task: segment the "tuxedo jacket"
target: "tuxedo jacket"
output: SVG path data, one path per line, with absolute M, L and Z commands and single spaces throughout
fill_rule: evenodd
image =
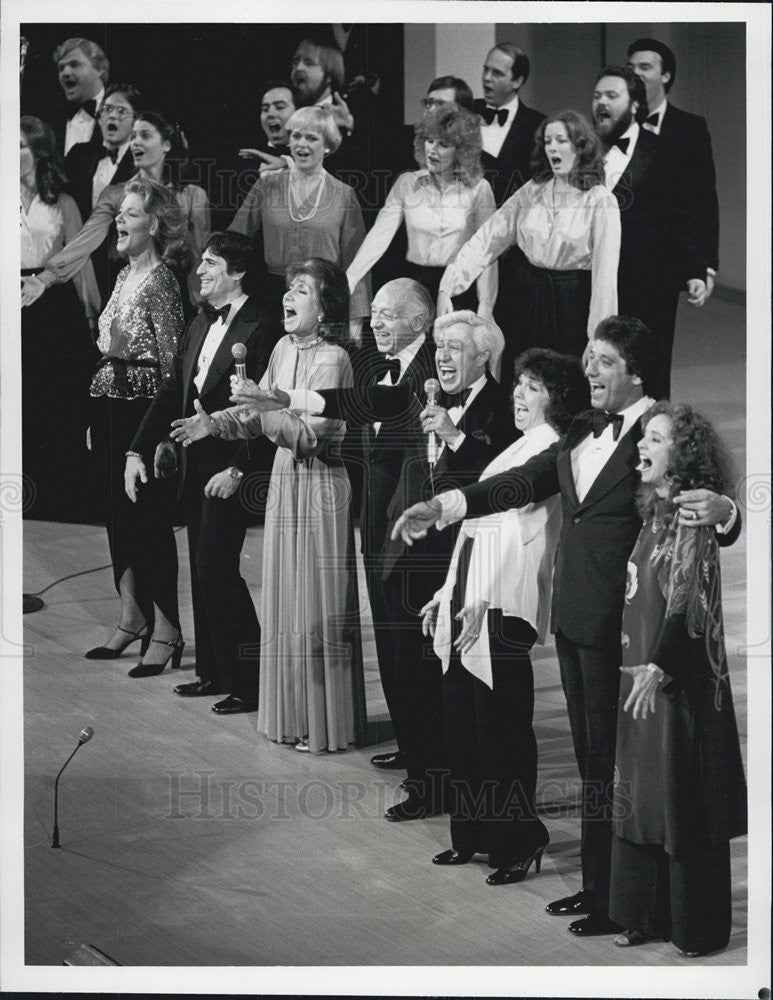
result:
M 435 377 L 434 346 L 425 343 L 406 370 L 397 386 L 391 387 L 363 382 L 351 389 L 321 391 L 326 400 L 325 415 L 345 419 L 349 425 L 362 425 L 365 468 L 361 525 L 363 555 L 373 560 L 383 579 L 390 577 L 401 557 L 409 551 L 412 561 L 424 557 L 427 571 L 445 572 L 453 539 L 453 532 L 434 532 L 408 550 L 401 541 L 391 541 L 391 531 L 398 518 L 406 508 L 432 493 L 473 483 L 490 460 L 512 441 L 515 433 L 509 411 L 507 394 L 491 376 L 463 414 L 458 425 L 466 437 L 456 452 L 444 446 L 431 477 L 427 457 L 427 436 L 422 432 L 419 416 L 425 401 L 424 381 Z M 373 421 L 381 421 L 378 435 L 374 431 Z
M 541 500 L 557 493 L 561 495 L 563 521 L 554 574 L 551 631 L 561 631 L 571 642 L 605 649 L 620 642 L 627 564 L 641 526 L 634 496 L 640 480 L 636 468 L 639 460 L 637 445 L 643 434 L 640 420 L 622 438 L 582 501 L 577 496 L 571 464 L 571 452 L 591 431 L 591 410 L 576 416 L 565 437 L 518 468 L 485 480 L 464 490 L 467 500 L 467 516 L 475 517 Z M 720 545 L 732 544 L 740 532 L 740 515 L 729 535 L 717 535 Z
M 485 152 L 481 153 L 485 178 L 491 183 L 497 208 L 531 177 L 530 159 L 534 144 L 534 132 L 546 116 L 539 112 L 528 107 L 519 99 L 518 109 L 498 156 L 494 157 Z M 481 114 L 486 102 L 479 99 L 474 102 L 475 113 Z
M 234 344 L 243 343 L 248 350 L 245 361 L 248 377 L 258 382 L 266 369 L 271 352 L 283 331 L 274 314 L 253 297 L 249 297 L 227 328 L 225 335 L 213 358 L 200 394 L 194 382 L 199 354 L 211 324 L 204 313 L 195 316 L 189 324 L 181 340 L 171 376 L 160 386 L 129 448 L 151 457 L 157 443 L 167 437 L 172 419 L 189 416 L 194 413 L 193 401 L 198 398 L 205 411 L 209 413 L 230 407 L 230 376 L 236 372 L 231 349 Z M 263 438 L 256 441 L 231 441 L 209 436 L 188 449 L 181 449 L 181 486 L 191 461 L 212 474 L 232 466 L 246 472 L 267 467 L 267 457 L 274 451 Z
M 76 201 L 84 221 L 88 218 L 92 210 L 92 182 L 98 164 L 105 154 L 101 131 L 96 127 L 91 141 L 75 144 L 64 158 L 65 173 L 68 179 L 67 190 Z M 118 184 L 129 180 L 136 173 L 131 152 L 128 148 L 117 166 L 110 184 Z
M 703 230 L 709 267 L 717 270 L 719 266 L 719 212 L 716 185 L 716 175 L 710 135 L 704 118 L 677 108 L 669 102 L 662 120 L 659 137 L 662 141 L 670 144 L 674 156 L 681 159 L 684 163 L 691 188 L 691 198 L 698 216 L 696 222 Z
M 705 278 L 707 264 L 706 243 L 699 226 L 684 162 L 674 155 L 672 147 L 647 130 L 641 129 L 630 162 L 613 189 L 620 208 L 621 220 L 621 246 L 618 273 L 618 293 L 621 311 L 634 315 L 646 315 L 653 296 L 660 291 L 677 293 L 689 278 Z

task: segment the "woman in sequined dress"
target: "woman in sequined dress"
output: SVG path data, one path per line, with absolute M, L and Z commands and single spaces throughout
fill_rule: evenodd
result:
M 629 562 L 623 622 L 623 658 L 617 738 L 610 904 L 610 917 L 626 930 L 614 940 L 619 947 L 638 946 L 654 938 L 669 940 L 685 955 L 695 956 L 727 946 L 731 928 L 730 839 L 746 833 L 746 790 L 724 642 L 718 545 L 714 527 L 689 527 L 689 510 L 679 508 L 674 499 L 681 491 L 707 489 L 727 493 L 731 480 L 724 450 L 709 423 L 688 406 L 660 401 L 643 417 L 644 435 L 639 444 L 641 484 L 637 502 L 644 523 Z
M 229 438 L 267 436 L 277 444 L 265 524 L 262 585 L 259 611 L 262 633 L 258 727 L 270 740 L 295 744 L 298 750 L 317 752 L 343 750 L 362 735 L 365 725 L 365 702 L 353 538 L 350 511 L 350 484 L 340 453 L 345 422 L 286 410 L 259 414 L 247 404 L 207 416 L 200 408 L 197 416 L 175 422 L 174 438 L 189 443 L 212 433 Z M 333 340 L 341 338 L 348 325 L 349 292 L 344 271 L 327 261 L 314 257 L 288 270 L 288 288 L 283 300 L 285 336 L 275 346 L 260 388 L 269 389 L 275 384 L 300 391 L 352 386 L 352 370 L 347 351 Z M 245 380 L 235 384 L 235 393 L 248 398 L 256 383 Z
M 187 147 L 178 127 L 170 123 L 158 112 L 146 111 L 138 114 L 132 127 L 130 148 L 140 180 L 146 178 L 167 186 L 174 195 L 182 212 L 184 235 L 189 252 L 186 266 L 183 270 L 175 263 L 174 272 L 180 283 L 185 316 L 191 315 L 201 302 L 199 284 L 195 271 L 211 230 L 209 201 L 204 189 L 194 184 L 183 184 L 179 177 L 179 167 L 187 155 Z M 48 260 L 42 273 L 24 280 L 22 292 L 22 305 L 31 305 L 49 286 L 72 279 L 87 263 L 92 252 L 101 246 L 115 222 L 123 200 L 125 185 L 117 184 L 108 186 L 101 194 L 89 218 L 74 238 L 59 252 Z
M 172 482 L 153 477 L 140 491 L 135 504 L 124 493 L 123 480 L 126 452 L 150 402 L 164 378 L 170 375 L 184 323 L 179 285 L 166 262 L 181 264 L 185 257 L 184 222 L 176 197 L 169 189 L 148 179 L 128 181 L 117 217 L 118 249 L 130 259 L 119 275 L 113 293 L 100 318 L 98 346 L 103 356 L 91 384 L 92 409 L 91 430 L 92 445 L 105 491 L 105 518 L 116 586 L 122 602 L 118 626 L 106 644 L 88 651 L 89 659 L 113 659 L 138 638 L 142 641 L 143 660 L 128 673 L 137 678 L 160 673 L 169 659 L 178 666 L 182 652 L 177 595 L 177 557 L 171 510 L 174 495 Z M 160 475 L 168 466 L 170 445 L 156 452 L 154 466 Z

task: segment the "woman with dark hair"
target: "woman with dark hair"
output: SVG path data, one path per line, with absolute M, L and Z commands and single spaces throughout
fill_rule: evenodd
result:
M 358 601 L 350 507 L 350 485 L 340 452 L 346 424 L 342 421 L 295 413 L 288 409 L 259 414 L 249 404 L 208 415 L 196 404 L 197 416 L 174 422 L 172 436 L 186 445 L 210 434 L 231 438 L 251 438 L 264 434 L 277 444 L 266 514 L 259 616 L 262 632 L 258 728 L 271 740 L 295 744 L 298 750 L 315 752 L 343 750 L 364 733 L 365 713 L 363 670 L 359 631 Z M 347 352 L 338 342 L 348 336 L 349 292 L 344 271 L 328 261 L 313 257 L 289 269 L 283 302 L 285 335 L 276 345 L 259 388 L 266 390 L 277 384 L 287 388 L 316 390 L 352 386 L 352 370 Z M 235 394 L 258 389 L 250 379 L 235 382 Z
M 436 300 L 443 271 L 461 248 L 495 211 L 495 201 L 489 182 L 483 177 L 479 118 L 463 108 L 445 105 L 429 109 L 415 126 L 414 156 L 421 169 L 401 175 L 391 190 L 371 229 L 347 271 L 350 289 L 354 288 L 386 252 L 401 223 L 405 222 L 408 244 L 406 264 L 402 274 L 422 283 Z M 454 309 L 472 308 L 490 319 L 497 292 L 497 264 L 493 263 L 482 271 L 477 281 L 477 297 L 473 290 L 455 300 Z
M 684 955 L 698 956 L 727 946 L 732 925 L 729 839 L 746 834 L 746 790 L 723 635 L 719 554 L 715 528 L 689 526 L 695 514 L 676 503 L 680 492 L 705 489 L 727 494 L 732 484 L 730 465 L 722 445 L 710 424 L 689 406 L 660 401 L 643 417 L 644 435 L 639 443 L 641 486 L 636 500 L 644 524 L 629 562 L 623 622 L 623 658 L 617 738 L 610 906 L 610 918 L 627 929 L 614 940 L 619 947 L 638 945 L 654 938 L 670 939 Z
M 497 870 L 486 879 L 491 886 L 523 881 L 533 861 L 539 873 L 542 853 L 550 837 L 535 811 L 537 752 L 532 723 L 534 700 L 533 675 L 529 652 L 535 641 L 544 642 L 548 625 L 552 570 L 562 520 L 558 496 L 548 500 L 487 517 L 463 520 L 444 586 L 422 610 L 424 633 L 434 635 L 434 648 L 443 665 L 444 730 L 451 791 L 451 848 L 432 859 L 438 866 L 467 864 L 476 852 L 488 855 L 488 865 Z M 481 480 L 519 465 L 555 442 L 585 403 L 586 388 L 579 359 L 542 349 L 531 349 L 517 358 L 513 399 L 515 423 L 523 435 L 486 466 Z
M 617 201 L 605 186 L 602 148 L 588 121 L 575 111 L 567 110 L 546 118 L 537 129 L 532 160 L 532 179 L 515 193 L 464 246 L 441 280 L 438 313 L 451 310 L 450 297 L 462 293 L 481 272 L 515 243 L 525 256 L 516 271 L 516 314 L 506 319 L 518 347 L 544 346 L 581 356 L 599 321 L 617 312 L 617 271 L 620 247 L 620 216 Z
M 195 271 L 201 259 L 201 253 L 211 230 L 209 200 L 204 190 L 196 185 L 181 183 L 181 168 L 188 156 L 187 143 L 179 127 L 157 112 L 144 110 L 135 117 L 131 132 L 131 149 L 138 177 L 166 185 L 174 194 L 182 213 L 189 255 L 187 267 L 183 270 L 176 269 L 175 273 L 180 281 L 186 315 L 191 315 L 201 300 Z M 22 305 L 29 305 L 50 285 L 68 280 L 80 271 L 93 251 L 101 245 L 115 221 L 124 197 L 125 184 L 109 185 L 101 194 L 90 216 L 78 234 L 64 249 L 49 260 L 44 271 L 36 277 L 25 282 L 22 292 Z
M 22 311 L 22 399 L 23 469 L 26 482 L 24 516 L 68 518 L 86 514 L 85 476 L 87 457 L 85 432 L 88 420 L 85 407 L 86 389 L 94 355 L 85 315 L 99 309 L 99 294 L 90 262 L 73 280 L 48 291 L 31 308 Z M 51 127 L 36 117 L 24 116 L 20 120 L 21 281 L 42 272 L 51 258 L 73 239 L 83 224 L 76 203 L 65 191 L 66 177 Z M 63 397 L 68 403 L 55 421 L 51 421 L 50 399 Z
M 353 188 L 330 175 L 323 167 L 324 158 L 338 149 L 341 143 L 341 134 L 329 107 L 302 107 L 292 113 L 286 124 L 293 163 L 289 170 L 279 170 L 263 174 L 252 187 L 229 227 L 250 237 L 262 230 L 265 261 L 268 272 L 269 292 L 278 307 L 285 290 L 286 271 L 300 260 L 319 257 L 346 269 L 355 257 L 365 234 L 362 213 Z M 370 288 L 368 282 L 360 285 L 352 294 L 350 313 L 352 320 L 360 322 L 370 312 Z
M 124 490 L 124 467 L 132 439 L 162 381 L 172 374 L 174 358 L 184 323 L 179 285 L 166 261 L 176 264 L 187 253 L 184 222 L 175 193 L 148 178 L 128 181 L 117 216 L 118 250 L 130 260 L 118 276 L 111 298 L 100 317 L 98 345 L 103 357 L 89 388 L 92 399 L 91 440 L 104 491 L 105 519 L 116 587 L 121 599 L 120 621 L 108 642 L 85 653 L 88 659 L 116 659 L 132 642 L 141 639 L 143 660 L 128 672 L 131 677 L 144 677 L 161 673 L 169 659 L 179 667 L 184 645 L 180 628 L 177 595 L 177 553 L 172 527 L 172 483 L 152 477 L 132 504 Z

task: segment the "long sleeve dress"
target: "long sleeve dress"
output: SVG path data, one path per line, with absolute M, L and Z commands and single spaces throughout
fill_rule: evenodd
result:
M 483 178 L 468 186 L 456 179 L 441 192 L 428 171 L 424 169 L 401 175 L 388 194 L 386 201 L 347 271 L 350 284 L 356 285 L 382 257 L 403 222 L 407 233 L 406 275 L 421 281 L 436 299 L 442 272 L 454 259 L 462 247 L 495 211 L 495 201 L 489 182 Z M 477 297 L 482 311 L 491 314 L 497 294 L 498 265 L 494 262 L 482 270 L 477 279 Z
M 34 303 L 21 311 L 22 353 L 22 408 L 23 470 L 25 478 L 24 515 L 29 517 L 82 520 L 96 515 L 88 493 L 86 430 L 88 425 L 87 392 L 91 371 L 97 355 L 88 330 L 86 315 L 97 313 L 100 298 L 90 262 L 72 280 L 48 290 Z M 62 193 L 54 204 L 48 204 L 37 194 L 27 208 L 21 205 L 21 275 L 41 273 L 49 261 L 73 240 L 81 227 L 81 215 L 72 197 Z
M 575 188 L 556 188 L 554 179 L 541 183 L 530 181 L 518 190 L 467 242 L 441 279 L 440 289 L 453 297 L 468 287 L 481 272 L 515 243 L 526 257 L 516 276 L 517 316 L 512 318 L 520 350 L 537 345 L 580 356 L 599 321 L 617 312 L 617 275 L 621 233 L 620 214 L 617 201 L 604 185 L 595 185 L 585 192 Z
M 729 840 L 746 832 L 746 791 L 723 635 L 718 543 L 713 528 L 670 527 L 669 522 L 649 520 L 644 524 L 629 562 L 622 636 L 624 665 L 657 664 L 667 675 L 655 693 L 655 711 L 637 719 L 621 709 L 634 684 L 631 675 L 621 674 L 615 774 L 614 831 L 609 916 L 626 928 L 670 940 L 683 951 L 704 953 L 724 947 L 729 940 L 731 919 Z
M 99 319 L 98 345 L 103 359 L 91 382 L 92 411 L 91 420 L 92 445 L 103 493 L 104 513 L 117 591 L 124 572 L 132 569 L 135 579 L 135 596 L 149 624 L 154 623 L 154 603 L 173 624 L 179 625 L 177 594 L 177 552 L 172 528 L 173 480 L 156 480 L 152 475 L 139 487 L 137 503 L 131 503 L 124 490 L 125 454 L 161 382 L 171 376 L 175 354 L 184 325 L 179 285 L 171 270 L 159 263 L 119 305 L 120 291 L 129 273 L 128 266 L 120 272 L 113 293 Z
M 252 187 L 228 228 L 252 237 L 262 229 L 266 267 L 272 280 L 272 296 L 280 298 L 284 290 L 284 278 L 287 268 L 314 256 L 327 260 L 346 270 L 352 262 L 365 236 L 365 230 L 362 212 L 353 189 L 324 171 L 324 185 L 317 203 L 315 193 L 308 205 L 302 205 L 296 218 L 291 214 L 289 197 L 292 169 L 264 174 Z M 355 319 L 370 316 L 370 282 L 367 278 L 355 289 L 351 299 L 350 316 Z
M 263 432 L 277 444 L 264 531 L 262 586 L 259 611 L 262 632 L 258 729 L 271 739 L 280 742 L 307 738 L 311 752 L 343 750 L 365 732 L 365 703 L 349 481 L 339 450 L 346 426 L 343 421 L 283 411 L 246 417 L 241 407 L 212 414 L 224 438 L 254 437 Z M 352 386 L 352 369 L 347 353 L 339 346 L 321 340 L 297 344 L 289 334 L 277 343 L 261 384 L 265 389 L 274 384 L 299 390 Z
M 39 276 L 46 285 L 67 281 L 75 276 L 88 261 L 91 254 L 103 245 L 110 232 L 124 197 L 124 183 L 107 186 L 100 196 L 91 214 L 75 237 L 59 252 L 47 261 L 45 271 Z M 177 275 L 183 295 L 183 303 L 188 314 L 201 303 L 200 282 L 195 272 L 211 230 L 210 206 L 206 191 L 195 185 L 189 184 L 174 190 L 184 218 L 188 247 L 193 258 L 188 271 L 183 275 Z M 98 309 L 89 314 L 96 317 Z M 105 253 L 111 252 L 106 244 Z
M 443 588 L 435 595 L 439 604 L 434 648 L 443 666 L 443 724 L 451 783 L 451 836 L 454 849 L 488 853 L 491 868 L 508 867 L 548 842 L 548 834 L 535 812 L 537 749 L 532 724 L 534 700 L 533 674 L 529 651 L 535 640 L 545 642 L 550 604 L 552 569 L 562 521 L 558 496 L 545 501 L 487 517 L 463 520 Z M 555 430 L 546 423 L 535 427 L 495 458 L 480 475 L 482 480 L 523 463 L 559 439 Z M 462 629 L 454 616 L 464 605 L 484 599 L 489 605 L 478 641 L 461 656 L 451 644 Z

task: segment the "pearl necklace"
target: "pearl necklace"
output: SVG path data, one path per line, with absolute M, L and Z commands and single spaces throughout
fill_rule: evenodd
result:
M 322 178 L 319 184 L 315 202 L 309 213 L 305 216 L 300 214 L 300 207 L 301 203 L 293 185 L 293 178 L 292 172 L 289 179 L 288 198 L 288 210 L 290 217 L 294 222 L 301 223 L 308 221 L 316 215 L 326 183 L 327 173 L 322 170 Z M 295 200 L 298 215 L 294 214 L 293 200 Z
M 302 350 L 306 350 L 321 343 L 323 338 L 321 336 L 317 336 L 307 341 L 301 341 L 296 338 L 295 335 L 291 335 L 292 342 L 297 349 Z

